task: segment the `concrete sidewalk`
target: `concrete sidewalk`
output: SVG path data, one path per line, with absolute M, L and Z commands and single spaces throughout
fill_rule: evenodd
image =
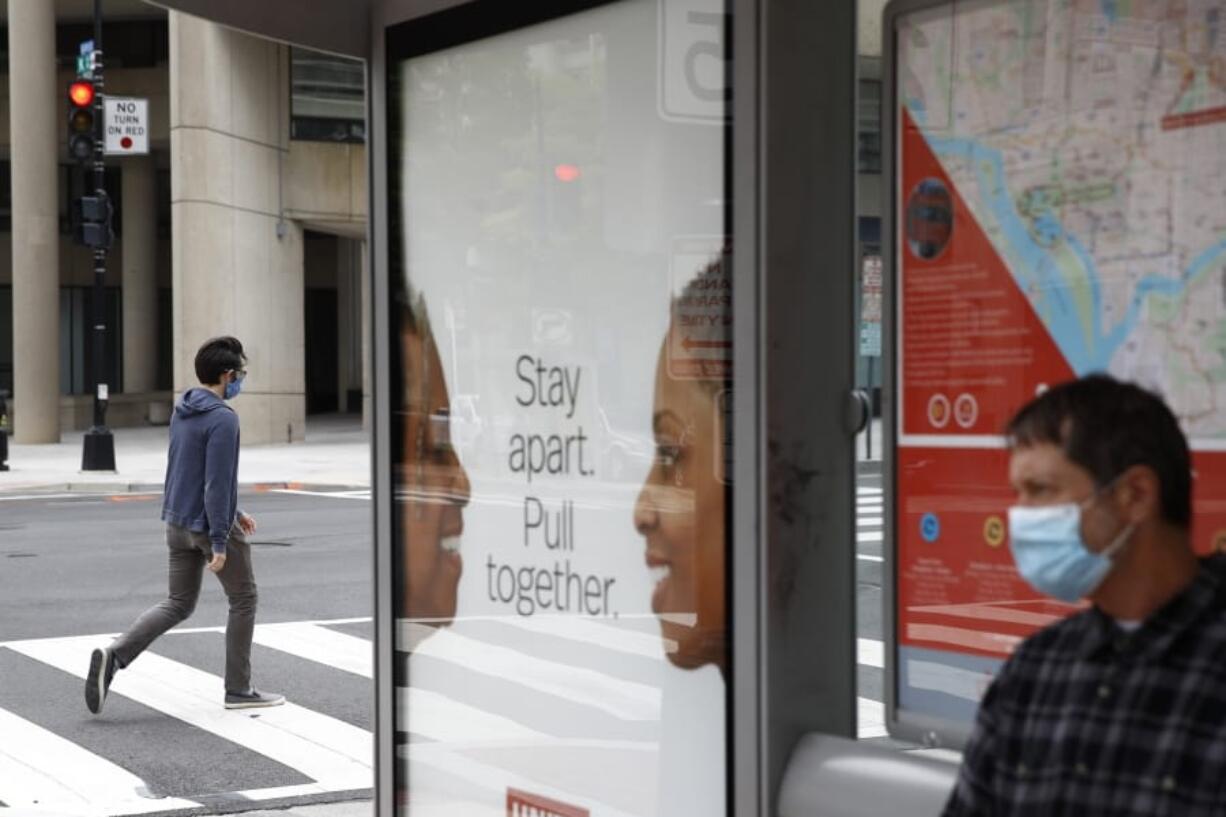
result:
M 117 473 L 80 471 L 84 432 L 65 432 L 59 444 L 17 445 L 9 443 L 9 472 L 0 472 L 0 494 L 35 492 L 132 492 L 161 491 L 165 474 L 168 427 L 115 428 L 114 432 Z M 305 442 L 292 444 L 242 445 L 238 480 L 243 487 L 323 486 L 370 487 L 370 443 L 358 417 L 335 415 L 308 418 Z
M 330 804 L 294 807 L 284 810 L 262 810 L 243 812 L 243 817 L 372 817 L 374 813 L 374 805 L 372 800 L 363 800 Z

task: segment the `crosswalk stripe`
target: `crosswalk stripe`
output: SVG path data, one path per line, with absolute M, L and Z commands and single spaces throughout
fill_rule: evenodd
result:
M 544 733 L 526 727 L 510 719 L 461 703 L 441 694 L 416 687 L 398 688 L 401 707 L 398 713 L 405 728 L 422 737 L 445 742 L 521 741 L 546 737 Z M 290 622 L 260 626 L 255 629 L 254 642 L 302 658 L 321 662 L 341 670 L 367 678 L 373 678 L 373 658 L 371 641 L 315 625 Z
M 857 494 L 862 496 L 881 495 L 884 493 L 882 488 L 859 486 L 857 489 Z
M 610 626 L 594 621 L 575 616 L 552 615 L 527 617 L 517 616 L 498 617 L 497 621 L 538 634 L 589 644 L 605 649 L 646 658 L 662 658 L 664 654 L 661 637 L 657 634 L 633 631 Z
M 857 697 L 858 715 L 857 721 L 859 738 L 883 737 L 887 735 L 884 703 L 863 697 Z
M 863 531 L 857 533 L 856 543 L 880 543 L 884 541 L 883 533 L 879 531 Z
M 373 736 L 368 731 L 291 703 L 260 710 L 258 719 L 240 711 L 226 711 L 222 705 L 224 683 L 219 677 L 152 653 L 147 653 L 116 675 L 110 694 L 117 694 L 264 755 L 315 780 L 323 791 L 345 791 L 372 787 Z M 10 649 L 84 679 L 91 649 L 108 644 L 109 636 L 83 636 L 7 643 Z
M 884 669 L 884 642 L 879 639 L 857 638 L 858 656 L 859 665 Z
M 78 745 L 14 714 L 0 709 L 0 733 L 5 741 L 0 746 L 0 800 L 10 809 L 28 810 L 63 811 L 84 817 L 109 813 L 137 814 L 199 806 L 195 802 L 174 798 L 153 799 L 140 796 L 137 789 L 145 784 L 139 777 Z
M 397 713 L 400 729 L 432 740 L 449 743 L 478 744 L 484 742 L 522 742 L 543 740 L 549 736 L 509 718 L 458 702 L 441 694 L 418 687 L 397 688 L 400 705 Z
M 466 670 L 525 685 L 535 690 L 606 712 L 620 719 L 632 721 L 657 721 L 660 716 L 662 692 L 656 687 L 614 678 L 592 670 L 538 658 L 461 635 L 450 629 L 436 629 L 403 620 L 397 624 L 401 629 L 401 644 L 416 644 L 415 653 L 455 664 Z
M 343 633 L 310 623 L 289 622 L 255 626 L 253 638 L 254 643 L 300 657 L 323 663 L 341 670 L 367 678 L 373 677 L 373 643 L 369 640 Z
M 883 517 L 879 516 L 860 516 L 858 519 L 858 525 L 866 527 L 876 526 L 879 527 L 883 524 Z

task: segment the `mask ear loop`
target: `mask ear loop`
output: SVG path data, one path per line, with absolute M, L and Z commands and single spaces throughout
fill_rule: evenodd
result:
M 1125 547 L 1132 537 L 1136 529 L 1136 523 L 1127 523 L 1124 528 L 1100 554 L 1109 559 L 1113 559 L 1116 554 Z
M 1101 556 L 1113 560 L 1115 555 L 1126 546 L 1131 539 L 1137 527 L 1137 523 L 1126 523 L 1123 529 L 1117 534 L 1106 548 L 1099 552 Z M 1122 472 L 1094 493 L 1095 494 L 1080 506 L 1083 513 L 1086 507 L 1099 499 L 1103 494 L 1112 489 L 1123 476 Z

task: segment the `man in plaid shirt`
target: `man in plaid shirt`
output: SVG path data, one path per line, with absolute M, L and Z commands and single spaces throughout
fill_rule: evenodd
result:
M 1009 660 L 983 698 L 955 790 L 943 813 L 949 817 L 960 815 L 1178 815 L 1226 814 L 1226 555 L 1198 559 L 1191 546 L 1191 465 L 1187 443 L 1173 414 L 1157 396 L 1134 386 L 1099 374 L 1052 388 L 1022 409 L 1009 425 L 1010 477 L 1018 502 L 1009 512 L 1010 543 L 1020 574 L 1041 593 L 1070 602 L 1087 599 L 1092 605 L 1024 641 Z

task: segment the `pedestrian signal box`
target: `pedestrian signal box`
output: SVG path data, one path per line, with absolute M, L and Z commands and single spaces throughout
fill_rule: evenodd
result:
M 113 206 L 109 197 L 103 190 L 93 195 L 79 197 L 73 201 L 72 221 L 74 242 L 96 250 L 109 248 L 113 241 L 112 221 L 113 217 Z

